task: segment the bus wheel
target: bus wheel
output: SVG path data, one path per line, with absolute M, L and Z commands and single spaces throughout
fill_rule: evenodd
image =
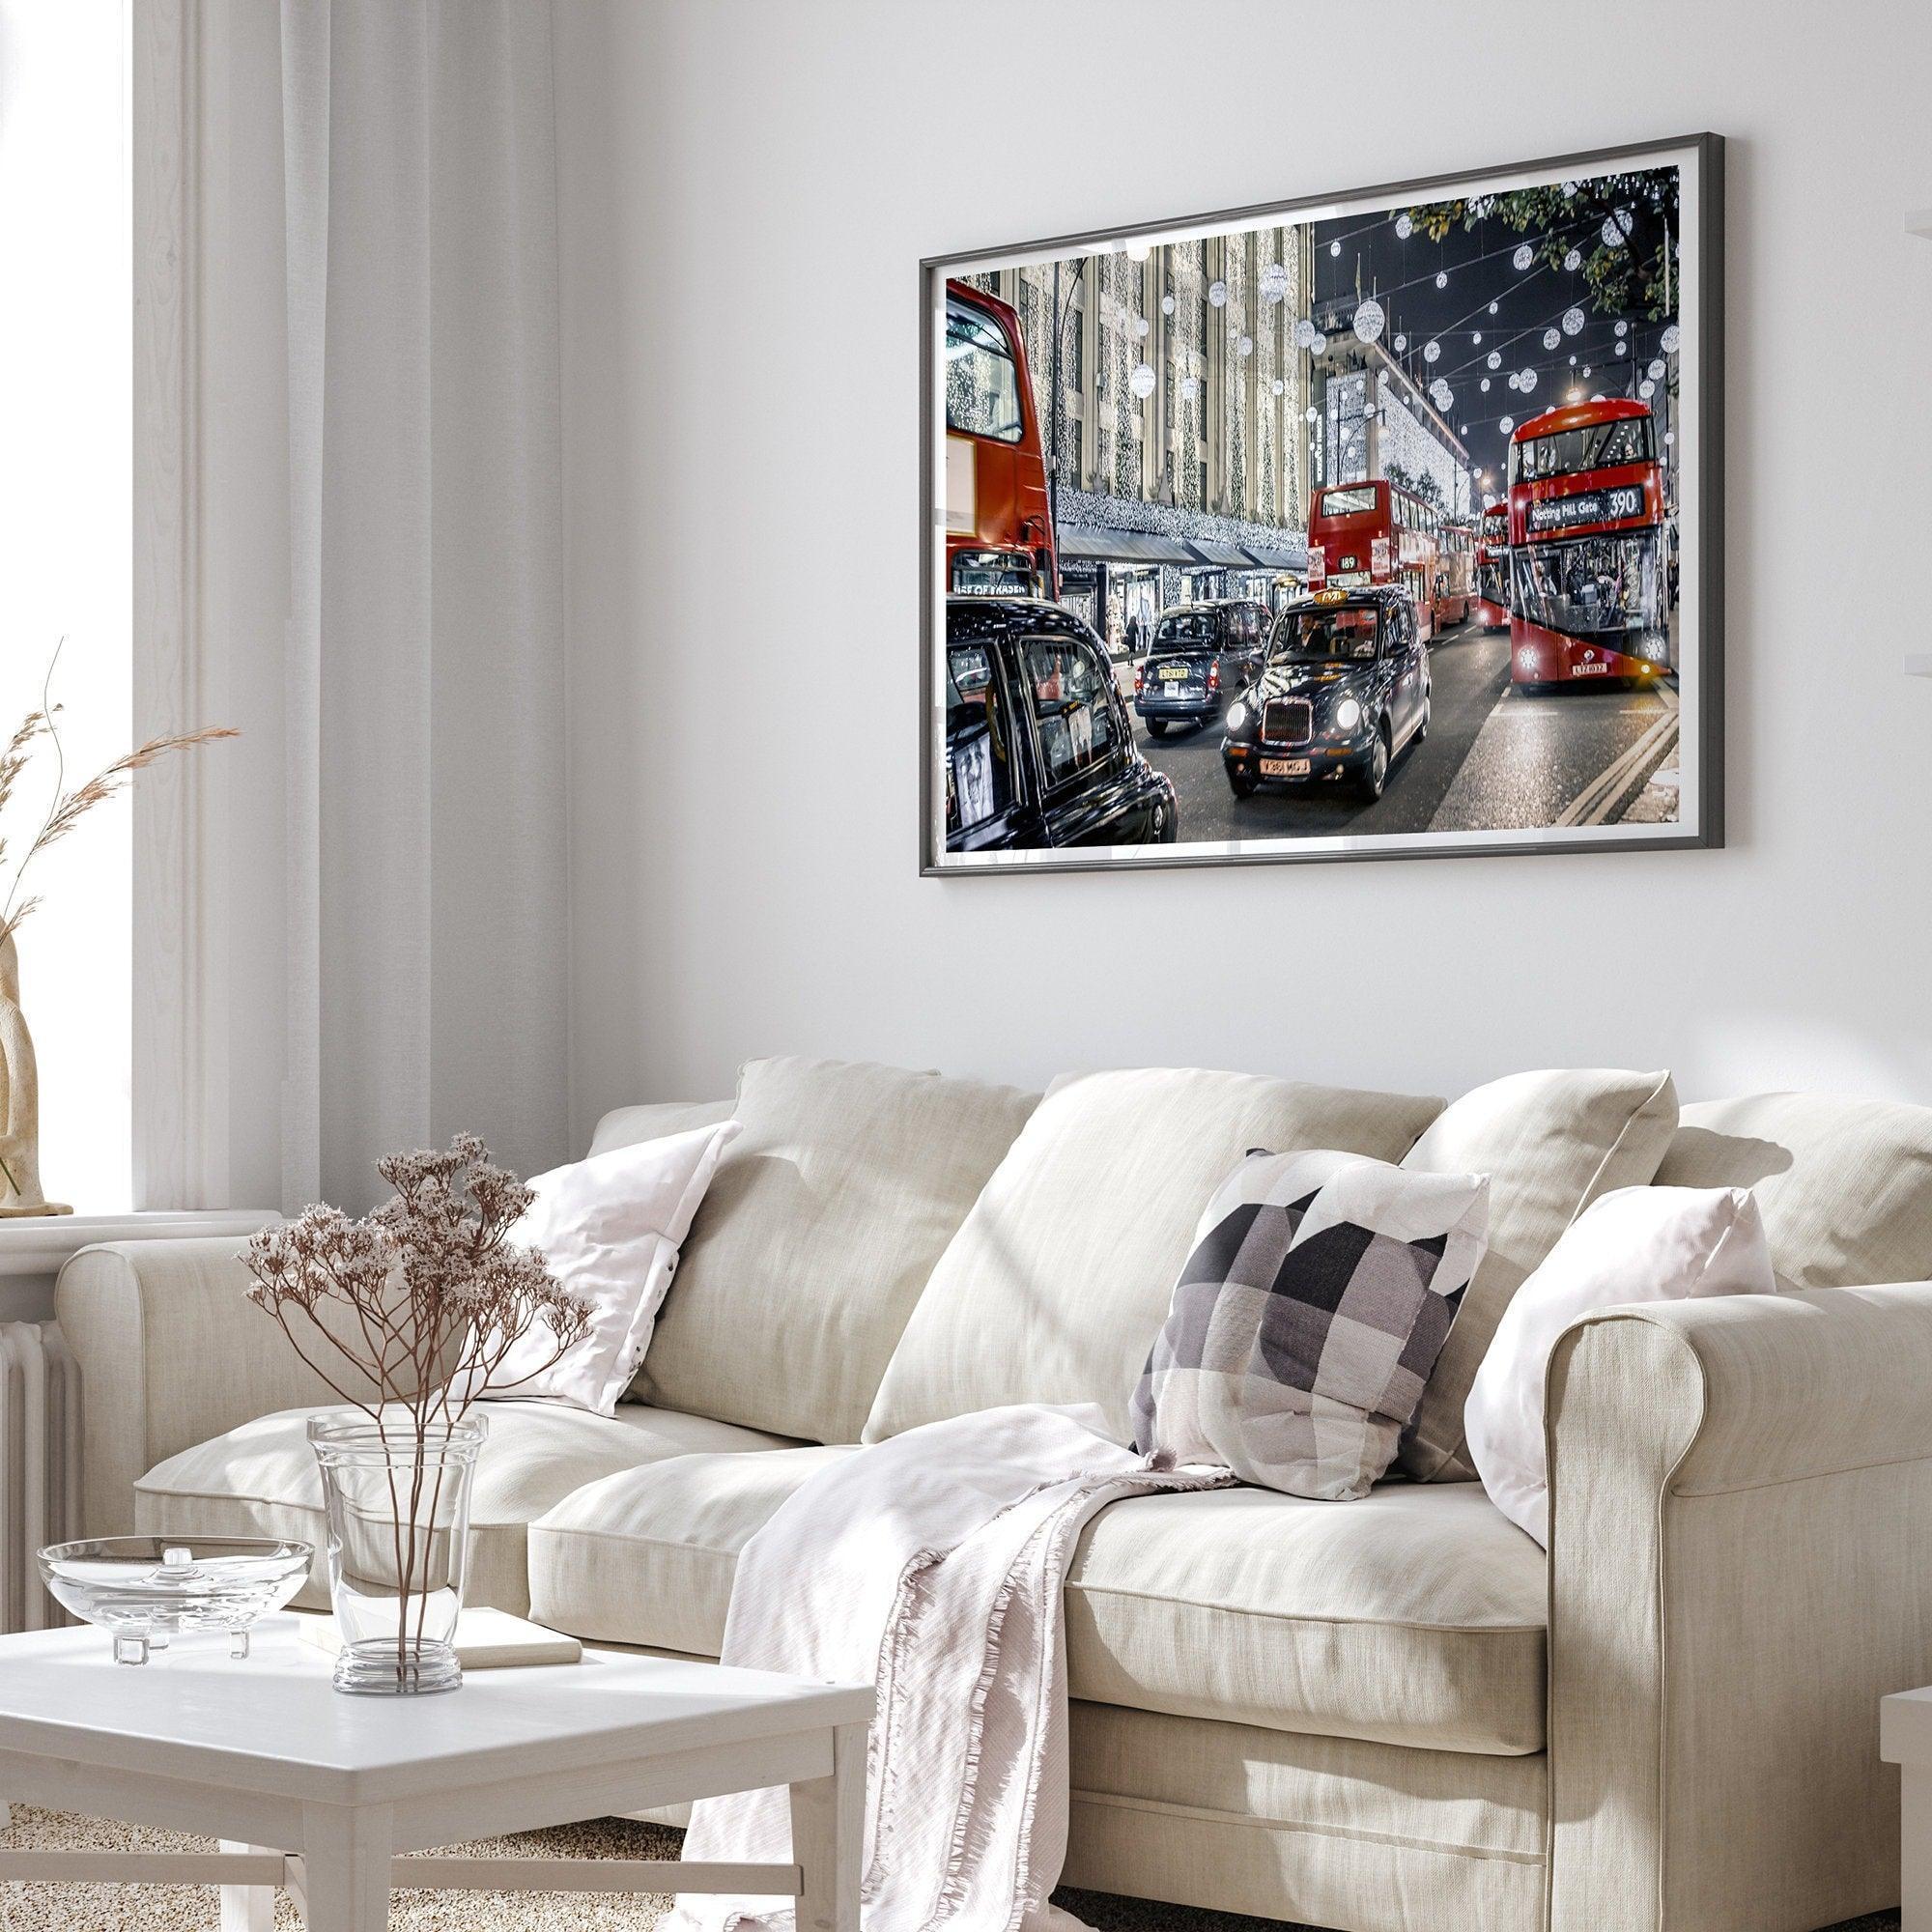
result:
M 1168 728 L 1168 721 L 1161 719 L 1150 719 L 1146 721 L 1150 736 L 1157 739 L 1165 736 Z
M 1388 733 L 1385 726 L 1378 732 L 1366 766 L 1358 782 L 1359 791 L 1366 803 L 1373 804 L 1381 797 L 1385 788 L 1390 760 Z

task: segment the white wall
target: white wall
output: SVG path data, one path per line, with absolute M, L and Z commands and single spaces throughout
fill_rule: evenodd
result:
M 1903 652 L 1926 647 L 1932 243 L 1905 237 L 1905 211 L 1932 204 L 1932 13 L 1915 0 L 1767 10 L 1747 2 L 1382 6 L 1369 14 L 1277 0 L 980 0 L 967 7 L 889 0 L 556 0 L 572 754 L 575 1128 L 625 1099 L 724 1092 L 739 1058 L 778 1050 L 874 1058 L 1035 1082 L 1076 1064 L 1194 1062 L 1448 1093 L 1505 1069 L 1553 1062 L 1671 1065 L 1688 1096 L 1804 1083 L 1932 1098 L 1925 965 L 1932 845 L 1932 683 L 1902 677 Z M 1707 129 L 1728 136 L 1729 847 L 1721 852 L 1236 867 L 1147 875 L 924 881 L 918 877 L 917 262 L 920 256 Z

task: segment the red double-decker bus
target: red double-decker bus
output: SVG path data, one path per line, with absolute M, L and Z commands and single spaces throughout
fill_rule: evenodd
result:
M 1553 410 L 1515 429 L 1509 458 L 1512 680 L 1520 687 L 1558 686 L 1590 679 L 1655 680 L 1671 670 L 1662 480 L 1651 410 L 1641 402 L 1618 397 Z
M 957 280 L 947 281 L 942 378 L 946 404 L 946 510 L 948 591 L 994 594 L 1030 594 L 1057 600 L 1061 589 L 1042 442 L 1018 316 L 1009 303 Z
M 1506 630 L 1509 623 L 1509 511 L 1507 502 L 1499 500 L 1484 506 L 1479 525 L 1475 556 L 1475 592 L 1471 611 L 1478 624 L 1485 632 Z
M 1440 515 L 1420 497 L 1381 478 L 1322 487 L 1314 494 L 1308 528 L 1309 589 L 1349 589 L 1365 585 L 1397 584 L 1408 590 L 1414 604 L 1420 639 L 1429 640 L 1438 627 L 1437 607 Z
M 1435 583 L 1434 628 L 1437 631 L 1465 621 L 1474 604 L 1475 526 L 1467 517 L 1443 517 L 1439 523 L 1437 561 Z

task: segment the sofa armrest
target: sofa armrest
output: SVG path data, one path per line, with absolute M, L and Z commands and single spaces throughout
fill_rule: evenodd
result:
M 103 1244 L 79 1251 L 62 1268 L 55 1292 L 56 1318 L 81 1371 L 83 1534 L 101 1535 L 132 1531 L 134 1483 L 159 1461 L 241 1424 L 277 1410 L 339 1400 L 303 1363 L 274 1319 L 245 1301 L 250 1276 L 239 1257 L 243 1242 L 232 1237 Z
M 1717 1297 L 1607 1311 L 1566 1331 L 1551 1354 L 1547 1417 L 1550 1486 L 1548 1746 L 1551 1776 L 1550 1932 L 1806 1929 L 1882 1908 L 1898 1898 L 1896 1772 L 1878 1760 L 1878 1699 L 1932 1678 L 1932 1283 L 1767 1296 Z

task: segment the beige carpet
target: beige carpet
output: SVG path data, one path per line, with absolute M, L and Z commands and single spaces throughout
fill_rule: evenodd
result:
M 639 1932 L 652 1925 L 668 1905 L 667 1897 L 549 1893 L 483 1894 L 398 1890 L 392 1904 L 389 1932 Z M 216 1891 L 210 1888 L 139 1888 L 0 1885 L 0 1927 L 6 1932 L 217 1932 Z M 572 1827 L 447 1848 L 487 1856 L 677 1857 L 682 1833 L 659 1827 L 608 1818 Z M 1307 1932 L 1272 1921 L 1064 1889 L 1056 1899 L 1103 1932 Z M 15 1806 L 9 1843 L 19 1849 L 75 1850 L 84 1847 L 164 1850 L 212 1850 L 213 1840 Z M 1889 1912 L 1848 1923 L 1833 1932 L 1896 1932 L 1898 1916 Z M 300 1932 L 298 1918 L 285 1897 L 278 1902 L 277 1932 Z

